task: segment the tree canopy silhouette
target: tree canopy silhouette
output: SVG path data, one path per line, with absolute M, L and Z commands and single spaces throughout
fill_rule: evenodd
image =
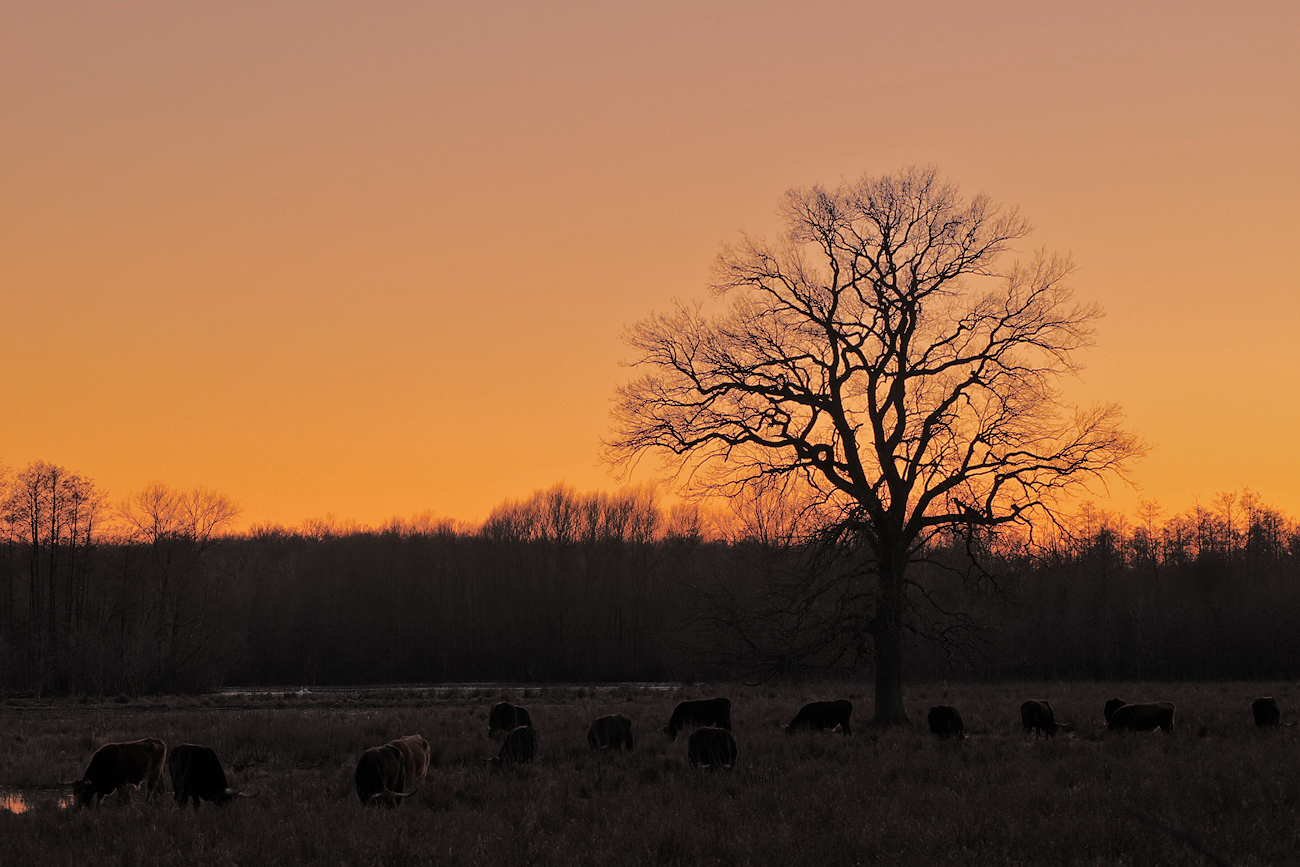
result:
M 1077 409 L 1063 399 L 1059 380 L 1077 370 L 1076 353 L 1091 344 L 1100 308 L 1075 302 L 1067 280 L 1073 269 L 1070 259 L 1040 251 L 1026 262 L 1003 262 L 1013 245 L 1032 231 L 1026 219 L 980 195 L 967 199 L 932 168 L 912 168 L 835 187 L 789 190 L 780 206 L 786 233 L 775 245 L 747 237 L 718 256 L 713 294 L 730 302 L 723 312 L 707 316 L 701 305 L 682 305 L 630 327 L 625 338 L 637 352 L 638 376 L 618 389 L 608 456 L 627 467 L 645 454 L 663 455 L 688 487 L 729 495 L 757 486 L 797 487 L 810 494 L 823 536 L 868 551 L 870 566 L 860 574 L 871 606 L 865 625 L 874 651 L 876 724 L 905 723 L 902 666 L 909 599 L 918 589 L 908 580 L 908 567 L 942 531 L 988 530 L 1051 516 L 1068 490 L 1124 471 L 1145 446 L 1122 426 L 1116 404 Z

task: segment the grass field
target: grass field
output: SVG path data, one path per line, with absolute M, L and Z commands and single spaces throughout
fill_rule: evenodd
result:
M 1190 835 L 1218 858 L 1235 865 L 1300 864 L 1300 730 L 1288 727 L 1261 734 L 1252 723 L 1248 704 L 1257 695 L 1274 694 L 1289 722 L 1300 699 L 1293 684 L 1195 684 L 917 685 L 907 692 L 913 728 L 871 731 L 871 688 L 839 685 L 754 687 L 731 684 L 677 690 L 562 688 L 172 698 L 94 703 L 15 701 L 0 704 L 0 788 L 20 793 L 30 808 L 21 814 L 0 810 L 0 865 L 419 865 L 702 864 L 735 865 L 852 864 L 1021 864 L 1086 865 L 1210 864 L 1186 839 L 1133 817 L 1133 811 Z M 57 780 L 78 778 L 98 745 L 147 735 L 215 747 L 234 786 L 258 793 L 223 809 L 180 810 L 168 794 L 161 804 L 107 799 L 99 810 L 59 809 Z M 352 771 L 363 749 L 409 733 L 421 733 L 432 743 L 432 764 L 417 793 L 396 810 L 363 809 L 355 796 Z M 676 701 L 729 695 L 740 758 L 733 773 L 693 771 L 686 762 L 686 735 L 671 743 L 660 731 Z M 539 758 L 532 766 L 493 771 L 482 761 L 497 749 L 486 736 L 488 707 L 504 697 L 529 708 L 540 738 Z M 1169 699 L 1178 705 L 1176 733 L 1097 736 L 1104 700 L 1117 695 L 1128 700 Z M 788 737 L 781 729 L 804 701 L 838 697 L 855 700 L 855 736 L 807 732 Z M 631 754 L 595 754 L 584 739 L 591 719 L 617 710 L 632 716 L 637 743 Z M 1028 697 L 1050 699 L 1060 719 L 1076 723 L 1079 731 L 1050 740 L 1026 736 L 1019 726 L 1018 704 Z M 937 741 L 923 730 L 925 711 L 940 702 L 960 709 L 969 735 L 962 743 Z

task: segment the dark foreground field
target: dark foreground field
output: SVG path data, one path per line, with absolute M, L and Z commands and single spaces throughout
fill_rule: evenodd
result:
M 913 728 L 872 732 L 869 687 L 695 687 L 678 690 L 561 688 L 256 696 L 93 703 L 10 702 L 0 706 L 0 788 L 21 792 L 31 807 L 21 815 L 0 810 L 0 864 L 355 865 L 792 864 L 1210 864 L 1184 839 L 1133 817 L 1133 810 L 1191 835 L 1213 854 L 1233 865 L 1300 863 L 1300 733 L 1293 727 L 1260 734 L 1250 720 L 1249 703 L 1256 695 L 1275 694 L 1286 722 L 1296 718 L 1300 690 L 1279 684 L 917 686 L 908 693 Z M 138 792 L 125 806 L 111 796 L 99 810 L 59 809 L 55 781 L 78 777 L 99 744 L 148 736 L 213 746 L 235 785 L 259 794 L 223 809 L 180 810 L 170 798 L 146 804 Z M 397 810 L 361 808 L 352 785 L 356 758 L 365 748 L 418 731 L 432 744 L 433 761 L 418 793 Z M 693 772 L 685 760 L 686 736 L 670 743 L 659 731 L 678 699 L 728 694 L 740 753 L 735 772 Z M 538 761 L 530 767 L 493 772 L 481 761 L 497 748 L 486 736 L 487 708 L 504 696 L 528 707 L 541 739 Z M 1178 704 L 1176 733 L 1095 737 L 1103 702 L 1116 695 L 1131 700 L 1166 698 Z M 856 735 L 848 739 L 828 733 L 786 736 L 780 728 L 807 699 L 852 697 Z M 615 711 L 627 712 L 635 722 L 636 750 L 630 754 L 594 754 L 584 739 L 591 718 Z M 1078 733 L 1039 741 L 1019 729 L 1018 703 L 1029 697 L 1051 699 L 1059 718 L 1078 723 Z M 954 704 L 965 717 L 968 736 L 962 744 L 936 741 L 921 729 L 928 706 Z

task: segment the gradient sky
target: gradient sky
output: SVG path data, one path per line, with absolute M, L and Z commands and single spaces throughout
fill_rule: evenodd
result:
M 116 500 L 154 480 L 215 488 L 243 506 L 243 525 L 335 515 L 371 523 L 425 511 L 473 522 L 500 502 L 564 480 L 582 491 L 616 486 L 597 456 L 616 384 L 628 378 L 622 328 L 678 299 L 702 299 L 718 247 L 744 230 L 772 238 L 783 190 L 932 163 L 964 189 L 1019 208 L 1038 227 L 1029 244 L 1074 255 L 1078 298 L 1099 301 L 1109 312 L 1075 393 L 1083 400 L 1118 400 L 1154 449 L 1136 470 L 1141 492 L 1116 491 L 1115 507 L 1129 508 L 1140 494 L 1175 512 L 1244 486 L 1300 516 L 1300 242 L 1300 4 L 1280 2 L 640 2 L 413 2 L 310 0 L 8 0 L 0 10 L 0 279 L 5 341 L 0 461 L 14 468 L 44 458 L 91 477 Z

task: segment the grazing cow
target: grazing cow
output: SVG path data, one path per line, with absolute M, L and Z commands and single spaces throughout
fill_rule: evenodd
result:
M 384 745 L 366 750 L 359 759 L 355 774 L 355 780 L 358 796 L 363 805 L 375 805 L 382 804 L 394 808 L 405 798 L 415 794 L 416 790 L 402 792 L 427 770 L 429 758 L 428 744 L 421 736 L 415 735 L 392 741 Z
M 693 768 L 701 767 L 706 768 L 720 767 L 726 770 L 731 770 L 735 764 L 737 753 L 737 747 L 733 736 L 729 730 L 715 727 L 701 727 L 692 732 L 688 741 L 688 761 Z
M 632 720 L 626 714 L 616 713 L 598 718 L 590 726 L 587 737 L 591 749 L 617 749 L 625 745 L 629 751 L 633 749 Z
M 488 733 L 490 738 L 499 732 L 507 733 L 521 726 L 533 726 L 528 712 L 525 708 L 506 702 L 500 702 L 492 707 L 489 714 L 489 720 Z
M 1054 712 L 1047 700 L 1026 700 L 1021 706 L 1022 724 L 1027 734 L 1032 728 L 1036 738 L 1041 734 L 1049 737 L 1054 736 L 1062 724 L 1057 723 L 1054 717 Z
M 1125 704 L 1114 710 L 1108 723 L 1108 730 L 1116 731 L 1147 732 L 1159 728 L 1168 733 L 1173 732 L 1175 707 L 1173 703 L 1166 701 L 1146 702 Z
M 1104 716 L 1105 722 L 1109 725 L 1113 715 L 1116 710 L 1126 704 L 1122 699 L 1114 698 L 1105 702 L 1104 711 Z
M 509 763 L 521 764 L 530 763 L 534 760 L 537 750 L 537 733 L 531 726 L 518 726 L 507 734 L 498 755 L 487 760 L 491 764 L 499 766 Z
M 951 737 L 963 738 L 964 724 L 958 711 L 950 706 L 934 706 L 928 711 L 927 720 L 931 733 L 943 739 Z
M 730 710 L 731 704 L 729 699 L 720 697 L 711 699 L 682 701 L 676 706 L 666 727 L 662 731 L 674 741 L 679 732 L 688 727 L 714 726 L 730 731 L 731 727 Z
M 235 797 L 253 797 L 228 787 L 226 775 L 214 750 L 209 747 L 191 744 L 182 744 L 171 750 L 168 756 L 167 765 L 176 801 L 183 809 L 191 797 L 196 811 L 199 807 L 201 799 L 211 801 L 217 806 L 225 806 Z
M 1280 726 L 1280 711 L 1276 700 L 1272 697 L 1261 697 L 1254 700 L 1251 707 L 1255 723 L 1260 728 Z
M 431 749 L 428 741 L 418 734 L 403 737 L 390 742 L 394 746 L 402 753 L 404 762 L 408 772 L 408 783 L 425 777 L 431 758 Z
M 160 739 L 148 737 L 132 742 L 104 744 L 94 753 L 81 780 L 71 782 L 75 801 L 82 806 L 98 805 L 106 795 L 116 791 L 121 802 L 130 799 L 127 786 L 144 787 L 147 802 L 153 795 L 163 793 L 162 772 L 167 750 L 166 744 Z
M 817 731 L 839 728 L 846 737 L 851 735 L 850 719 L 852 711 L 852 702 L 848 700 L 835 700 L 808 703 L 802 707 L 793 720 L 785 727 L 787 734 L 792 734 L 801 729 L 807 729 Z

